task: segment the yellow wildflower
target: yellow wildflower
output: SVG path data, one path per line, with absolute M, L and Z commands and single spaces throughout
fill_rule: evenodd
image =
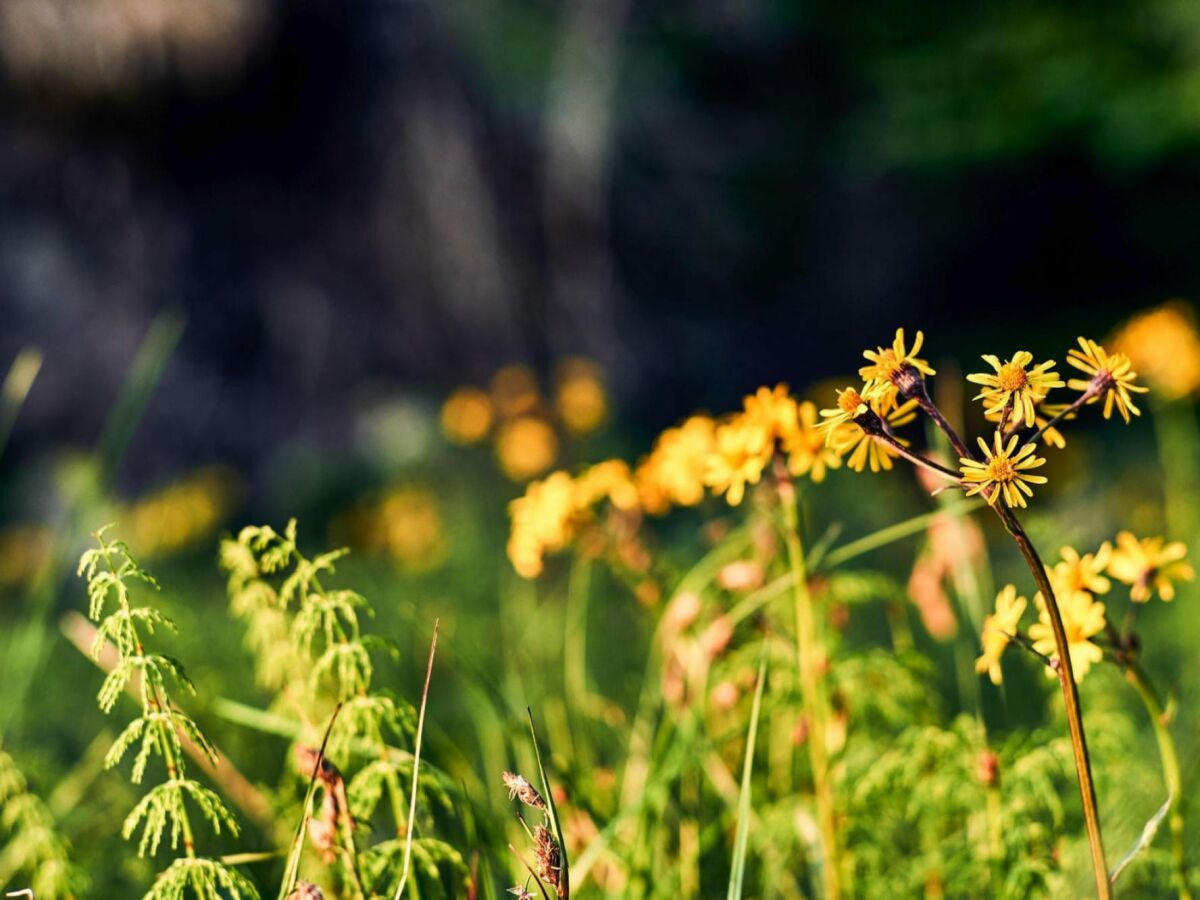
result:
M 553 464 L 558 452 L 558 438 L 548 423 L 536 416 L 522 416 L 502 426 L 497 438 L 496 451 L 502 470 L 513 481 L 524 481 L 545 471 Z
M 636 509 L 639 505 L 639 493 L 627 463 L 618 459 L 611 459 L 594 465 L 584 472 L 576 481 L 576 504 L 580 509 L 589 507 L 604 499 L 608 499 L 616 509 L 625 510 Z
M 716 427 L 715 448 L 708 458 L 705 475 L 705 482 L 716 493 L 724 493 L 730 505 L 737 505 L 741 502 L 747 484 L 755 484 L 760 480 L 763 470 L 770 460 L 774 448 L 768 432 L 761 422 L 752 420 L 745 413 L 734 416 Z
M 709 416 L 697 415 L 689 418 L 679 426 L 667 429 L 659 436 L 650 455 L 638 469 L 648 491 L 657 488 L 670 503 L 681 506 L 696 506 L 705 496 L 705 477 L 709 458 L 715 451 L 716 424 Z
M 872 472 L 892 470 L 894 459 L 899 455 L 895 448 L 878 436 L 867 433 L 858 423 L 851 421 L 839 425 L 829 431 L 829 446 L 840 457 L 848 457 L 847 464 L 850 469 L 861 472 L 868 464 Z M 890 410 L 883 419 L 890 428 L 900 427 L 912 421 L 916 416 L 917 400 L 911 400 Z M 903 446 L 908 446 L 909 441 L 896 437 L 896 441 Z
M 747 395 L 743 402 L 745 420 L 762 428 L 769 442 L 773 442 L 795 428 L 797 412 L 795 400 L 791 396 L 785 383 L 779 383 L 775 388 L 759 387 L 754 395 Z
M 1057 449 L 1063 449 L 1066 445 L 1065 437 L 1056 426 L 1046 428 L 1051 419 L 1066 409 L 1067 404 L 1044 404 L 1036 408 L 1033 423 L 1034 428 L 1038 430 L 1045 428 L 1041 433 L 1041 441 L 1048 445 Z M 990 422 L 998 424 L 1002 417 L 1003 410 L 999 408 L 993 411 L 985 410 L 985 419 Z M 1064 421 L 1070 421 L 1077 417 L 1073 411 L 1064 417 Z
M 837 391 L 837 403 L 835 407 L 821 410 L 820 414 L 824 419 L 818 427 L 826 429 L 826 439 L 832 444 L 832 435 L 838 426 L 852 422 L 856 418 L 868 412 L 871 408 L 868 404 L 868 399 L 866 395 L 870 393 L 866 388 L 861 392 L 851 387 Z
M 1112 342 L 1116 350 L 1125 354 L 1149 384 L 1168 398 L 1176 399 L 1196 393 L 1200 388 L 1200 340 L 1194 312 L 1190 306 L 1182 301 L 1176 300 L 1135 316 L 1118 333 Z
M 998 357 L 986 353 L 982 358 L 995 370 L 994 374 L 988 373 L 968 374 L 966 380 L 983 386 L 983 390 L 975 399 L 982 399 L 987 413 L 998 414 L 1011 404 L 1013 425 L 1032 424 L 1035 418 L 1035 406 L 1045 398 L 1050 389 L 1064 386 L 1063 382 L 1053 370 L 1055 363 L 1051 360 L 1032 367 L 1033 355 L 1025 351 L 1018 351 L 1011 359 L 1002 363 Z
M 523 496 L 512 501 L 509 506 L 510 516 L 512 522 L 507 551 L 514 568 L 522 577 L 533 578 L 542 572 L 544 555 L 548 552 L 563 549 L 574 535 L 576 507 L 576 490 L 574 482 L 568 473 L 558 470 L 543 480 L 530 483 Z
M 975 671 L 980 674 L 987 673 L 992 683 L 998 685 L 1002 683 L 1001 656 L 1011 640 L 1011 636 L 1018 632 L 1020 620 L 1028 604 L 1027 598 L 1018 596 L 1014 585 L 1009 584 L 998 593 L 995 600 L 995 611 L 985 617 L 982 628 L 981 639 L 983 654 L 976 660 Z
M 1111 543 L 1105 541 L 1094 555 L 1090 553 L 1081 555 L 1073 548 L 1069 546 L 1061 547 L 1060 554 L 1063 560 L 1045 568 L 1052 579 L 1056 592 L 1069 593 L 1083 591 L 1096 595 L 1107 593 L 1111 587 L 1111 582 L 1102 574 L 1109 566 L 1112 553 Z
M 482 440 L 490 430 L 494 416 L 492 404 L 485 392 L 475 387 L 462 387 L 455 390 L 444 403 L 441 412 L 441 424 L 444 433 L 449 440 L 458 444 L 473 444 Z
M 1145 393 L 1149 389 L 1134 383 L 1137 376 L 1128 357 L 1121 353 L 1110 354 L 1094 341 L 1079 336 L 1078 340 L 1081 350 L 1068 350 L 1067 363 L 1089 375 L 1089 379 L 1072 379 L 1067 383 L 1072 390 L 1093 391 L 1095 396 L 1088 400 L 1089 405 L 1104 397 L 1104 418 L 1110 418 L 1114 406 L 1128 425 L 1131 415 L 1140 415 L 1140 411 L 1133 403 L 1131 393 Z
M 788 456 L 789 471 L 796 476 L 809 475 L 814 482 L 822 482 L 828 469 L 841 467 L 841 458 L 837 452 L 828 446 L 825 437 L 818 428 L 816 405 L 809 401 L 805 401 L 796 405 L 795 417 L 791 427 L 782 437 L 782 449 Z
M 923 332 L 918 330 L 911 349 L 906 349 L 904 329 L 898 328 L 892 346 L 888 348 L 878 347 L 873 351 L 867 350 L 862 354 L 871 364 L 859 369 L 859 374 L 867 384 L 869 393 L 878 394 L 881 409 L 886 411 L 896 405 L 899 391 L 896 381 L 905 369 L 913 370 L 922 375 L 936 374 L 926 361 L 916 356 L 923 343 Z
M 1183 559 L 1187 553 L 1186 545 L 1181 542 L 1166 543 L 1162 537 L 1138 539 L 1131 532 L 1123 531 L 1116 537 L 1116 548 L 1112 553 L 1107 572 L 1118 580 L 1131 586 L 1131 599 L 1137 602 L 1147 602 L 1155 592 L 1166 602 L 1173 600 L 1175 595 L 1174 581 L 1192 581 L 1196 575 L 1193 567 Z
M 564 361 L 559 367 L 555 401 L 557 413 L 567 431 L 576 435 L 586 435 L 596 430 L 605 420 L 608 410 L 608 401 L 599 366 L 590 360 L 579 358 L 573 358 Z
M 1076 683 L 1080 682 L 1094 664 L 1103 660 L 1103 650 L 1089 639 L 1106 628 L 1105 605 L 1085 592 L 1075 592 L 1056 597 L 1066 636 L 1070 661 Z M 1052 628 L 1042 593 L 1038 592 L 1034 599 L 1040 614 L 1039 621 L 1030 627 L 1029 635 L 1037 652 L 1054 660 L 1058 656 Z M 1054 677 L 1053 671 L 1047 668 L 1047 676 Z
M 982 462 L 967 458 L 960 458 L 960 471 L 965 484 L 970 485 L 965 492 L 969 496 L 982 493 L 989 504 L 994 505 L 1001 496 L 1009 507 L 1026 507 L 1025 495 L 1030 497 L 1034 494 L 1028 484 L 1044 484 L 1048 480 L 1043 476 L 1030 474 L 1028 470 L 1039 467 L 1045 463 L 1045 459 L 1034 456 L 1036 445 L 1028 444 L 1017 450 L 1018 436 L 1013 435 L 1006 445 L 1002 444 L 1001 434 L 995 433 L 993 449 L 981 438 L 977 439 L 986 459 Z

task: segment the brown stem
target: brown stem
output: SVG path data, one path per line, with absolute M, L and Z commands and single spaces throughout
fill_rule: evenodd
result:
M 992 507 L 1019 548 L 1043 597 L 1054 638 L 1057 656 L 1056 670 L 1064 699 L 1098 897 L 1102 900 L 1111 900 L 1111 887 L 1105 857 L 1097 803 L 1078 692 L 1070 659 L 1069 644 L 1056 597 L 1047 575 L 1045 567 L 1015 514 L 1000 498 L 995 498 Z M 929 397 L 924 380 L 909 378 L 904 395 L 914 399 L 946 435 L 963 458 L 972 458 L 964 443 Z M 1081 405 L 1092 390 L 1090 389 L 1073 406 Z
M 1036 431 L 1026 437 L 1020 442 L 1022 446 L 1033 443 L 1037 443 L 1045 432 L 1052 428 L 1058 423 L 1077 411 L 1087 402 L 1097 394 L 1095 385 L 1091 386 L 1074 401 L 1060 413 L 1048 421 Z
M 913 464 L 926 469 L 961 484 L 961 474 L 934 461 L 909 450 L 894 437 L 886 433 L 882 433 L 875 436 L 887 443 L 892 448 L 903 458 Z
M 1103 900 L 1111 899 L 1111 889 L 1105 857 L 1097 803 L 1078 692 L 1071 664 L 1068 640 L 1057 601 L 1043 564 L 1034 547 L 1012 510 L 999 500 L 992 506 L 1022 553 L 1038 587 L 1042 594 L 1054 637 L 1057 655 L 1056 669 L 1064 699 L 1096 884 L 1097 896 Z

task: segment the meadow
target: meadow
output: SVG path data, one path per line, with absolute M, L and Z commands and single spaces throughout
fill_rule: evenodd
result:
M 376 410 L 337 463 L 281 453 L 268 484 L 250 499 L 237 471 L 204 466 L 143 497 L 119 496 L 113 475 L 172 354 L 182 323 L 163 317 L 150 330 L 95 449 L 8 478 L 52 494 L 49 514 L 0 529 L 0 887 L 15 896 L 281 898 L 820 897 L 1192 897 L 1199 884 L 1200 720 L 1194 549 L 1200 539 L 1200 336 L 1190 307 L 1174 301 L 1136 315 L 1113 334 L 1087 335 L 1049 359 L 1004 346 L 982 359 L 960 356 L 934 326 L 863 336 L 864 359 L 849 359 L 837 384 L 747 386 L 740 408 L 691 412 L 656 435 L 626 433 L 598 365 L 567 358 L 543 373 L 509 365 L 486 382 Z M 0 438 L 5 441 L 43 364 L 33 350 L 16 358 L 4 386 Z

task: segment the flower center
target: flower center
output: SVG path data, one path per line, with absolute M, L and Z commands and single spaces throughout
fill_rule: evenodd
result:
M 877 369 L 887 378 L 890 379 L 900 370 L 900 364 L 893 349 L 885 349 L 878 353 Z
M 855 416 L 859 408 L 864 402 L 860 394 L 855 389 L 848 389 L 839 393 L 838 398 L 838 406 L 844 413 L 851 417 Z
M 1017 471 L 1011 460 L 1006 457 L 995 457 L 990 462 L 988 468 L 988 472 L 990 479 L 996 482 L 1006 483 L 1014 481 L 1017 477 Z
M 1008 392 L 1017 391 L 1026 386 L 1028 382 L 1027 374 L 1023 366 L 1011 362 L 1003 365 L 997 374 L 998 389 Z

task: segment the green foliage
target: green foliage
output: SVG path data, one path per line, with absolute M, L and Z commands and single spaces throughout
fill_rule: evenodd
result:
M 141 712 L 118 736 L 105 757 L 105 767 L 117 767 L 133 744 L 140 744 L 132 765 L 131 780 L 140 784 L 153 757 L 160 759 L 165 780 L 148 791 L 125 818 L 121 833 L 128 841 L 140 830 L 138 856 L 156 855 L 167 832 L 172 852 L 183 846 L 184 854 L 159 876 L 146 898 L 182 898 L 188 890 L 199 898 L 258 898 L 255 888 L 242 876 L 225 864 L 197 857 L 189 805 L 194 808 L 218 835 L 223 829 L 237 836 L 238 823 L 219 795 L 188 777 L 183 741 L 187 740 L 215 764 L 217 751 L 196 723 L 173 704 L 171 685 L 195 691 L 179 660 L 145 650 L 142 632 L 152 634 L 156 625 L 175 630 L 169 619 L 150 606 L 133 607 L 130 586 L 136 582 L 156 592 L 161 588 L 156 580 L 139 566 L 123 542 L 106 540 L 107 527 L 96 534 L 98 546 L 83 553 L 77 572 L 86 579 L 90 618 L 100 623 L 91 652 L 98 658 L 108 642 L 116 649 L 119 658 L 99 690 L 98 703 L 105 713 L 111 712 L 121 694 L 130 689 L 140 700 Z
M 53 816 L 39 797 L 30 791 L 27 781 L 11 756 L 0 749 L 0 844 L 0 889 L 9 886 L 29 887 L 38 898 L 72 898 L 86 893 L 90 880 L 85 872 L 71 861 L 71 845 L 58 833 Z M 17 885 L 14 878 L 19 874 L 25 877 L 25 883 Z

